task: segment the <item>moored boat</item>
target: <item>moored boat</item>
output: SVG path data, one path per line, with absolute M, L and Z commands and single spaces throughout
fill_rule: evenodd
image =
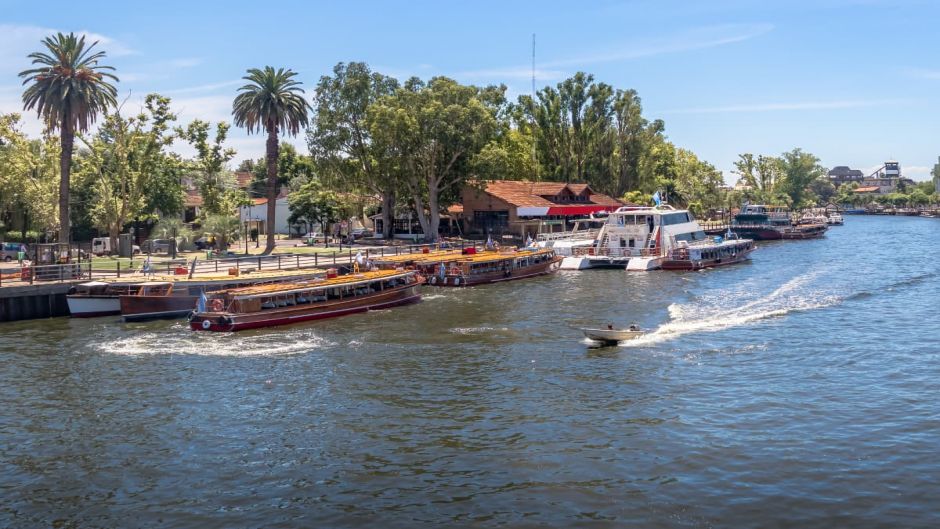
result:
M 754 242 L 749 239 L 740 239 L 735 236 L 730 236 L 726 238 L 716 237 L 715 241 L 701 241 L 693 243 L 680 242 L 677 246 L 670 250 L 662 264 L 662 268 L 666 270 L 696 270 L 734 264 L 748 259 L 750 254 L 755 248 Z
M 734 216 L 731 223 L 730 229 L 741 237 L 756 240 L 779 240 L 783 238 L 783 232 L 793 226 L 789 210 L 785 207 L 757 204 L 745 204 L 739 213 Z
M 464 256 L 449 263 L 430 261 L 415 263 L 418 270 L 428 270 L 428 284 L 439 286 L 469 286 L 515 280 L 552 273 L 558 270 L 562 259 L 552 248 L 528 248 L 520 250 L 512 249 L 497 251 L 488 251 Z
M 170 276 L 129 284 L 130 291 L 119 296 L 120 313 L 124 321 L 140 321 L 164 318 L 179 318 L 187 315 L 196 308 L 196 303 L 202 293 L 248 286 L 309 279 L 325 275 L 323 270 L 293 270 L 289 271 L 256 272 L 240 275 L 227 275 L 188 279 Z
M 67 303 L 71 317 L 95 317 L 120 314 L 120 305 L 119 296 L 128 293 L 131 287 L 125 284 L 101 281 L 91 281 L 73 286 L 66 296 Z
M 575 249 L 572 256 L 564 258 L 561 268 L 576 270 L 603 267 L 625 268 L 630 271 L 643 271 L 659 269 L 668 261 L 673 268 L 688 268 L 673 250 L 692 247 L 708 252 L 722 245 L 709 237 L 688 210 L 676 209 L 668 205 L 653 207 L 622 207 L 609 214 L 608 220 L 591 247 Z M 742 239 L 724 246 L 733 245 L 741 249 L 754 247 L 751 240 Z M 739 260 L 736 253 L 734 263 Z
M 425 280 L 416 271 L 394 270 L 378 270 L 341 276 L 330 275 L 324 278 L 232 289 L 209 293 L 190 319 L 190 329 L 227 332 L 246 329 L 276 326 L 388 308 L 420 301 L 420 286 Z
M 841 214 L 837 212 L 832 212 L 827 218 L 827 224 L 830 225 L 840 226 L 844 224 L 844 220 Z

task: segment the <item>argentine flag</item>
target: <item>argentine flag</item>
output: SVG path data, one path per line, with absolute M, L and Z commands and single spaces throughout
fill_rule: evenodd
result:
M 204 291 L 199 294 L 200 296 L 197 305 L 196 312 L 201 313 L 206 312 L 207 298 Z
M 662 205 L 661 204 L 661 196 L 659 191 L 657 191 L 653 196 L 652 198 L 656 206 Z

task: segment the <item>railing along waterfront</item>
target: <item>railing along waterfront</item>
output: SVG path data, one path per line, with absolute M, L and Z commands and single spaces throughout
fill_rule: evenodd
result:
M 36 282 L 69 282 L 98 279 L 114 279 L 133 276 L 143 279 L 148 275 L 158 274 L 175 275 L 237 274 L 261 271 L 292 270 L 350 265 L 360 252 L 365 259 L 394 255 L 421 253 L 425 249 L 448 248 L 461 249 L 473 244 L 463 240 L 453 244 L 425 244 L 384 247 L 346 247 L 346 251 L 320 252 L 309 254 L 279 254 L 264 256 L 230 256 L 207 259 L 152 261 L 148 267 L 146 257 L 134 259 L 128 262 L 116 261 L 113 267 L 95 267 L 93 261 L 86 261 L 46 265 L 21 265 L 17 268 L 0 269 L 0 286 L 24 285 Z

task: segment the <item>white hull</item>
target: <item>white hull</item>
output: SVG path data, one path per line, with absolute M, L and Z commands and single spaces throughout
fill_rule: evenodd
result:
M 624 268 L 628 266 L 628 262 L 633 258 L 625 257 L 589 256 L 579 256 L 575 257 L 566 257 L 562 260 L 560 270 L 582 270 L 594 268 Z
M 660 269 L 665 258 L 656 256 L 658 257 L 632 257 L 626 267 L 627 271 L 646 271 Z
M 120 314 L 120 302 L 118 296 L 98 296 L 94 297 L 76 296 L 66 296 L 71 317 L 93 317 Z

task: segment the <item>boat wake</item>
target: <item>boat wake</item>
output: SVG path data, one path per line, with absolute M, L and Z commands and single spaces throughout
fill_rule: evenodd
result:
M 706 332 L 714 332 L 766 319 L 779 317 L 795 312 L 801 312 L 834 306 L 843 302 L 845 297 L 831 295 L 808 286 L 818 276 L 818 272 L 811 272 L 791 279 L 770 293 L 749 298 L 745 288 L 734 291 L 724 291 L 710 294 L 688 304 L 673 304 L 668 307 L 670 320 L 649 333 L 638 338 L 621 343 L 622 347 L 639 347 L 648 346 L 675 339 L 688 334 Z M 730 299 L 744 302 L 731 308 L 726 308 Z
M 110 354 L 134 356 L 159 354 L 217 356 L 280 356 L 305 353 L 315 349 L 337 345 L 322 337 L 318 336 L 310 329 L 298 329 L 282 333 L 216 333 L 194 332 L 180 325 L 175 325 L 169 332 L 148 332 L 101 342 L 91 345 L 97 351 Z

